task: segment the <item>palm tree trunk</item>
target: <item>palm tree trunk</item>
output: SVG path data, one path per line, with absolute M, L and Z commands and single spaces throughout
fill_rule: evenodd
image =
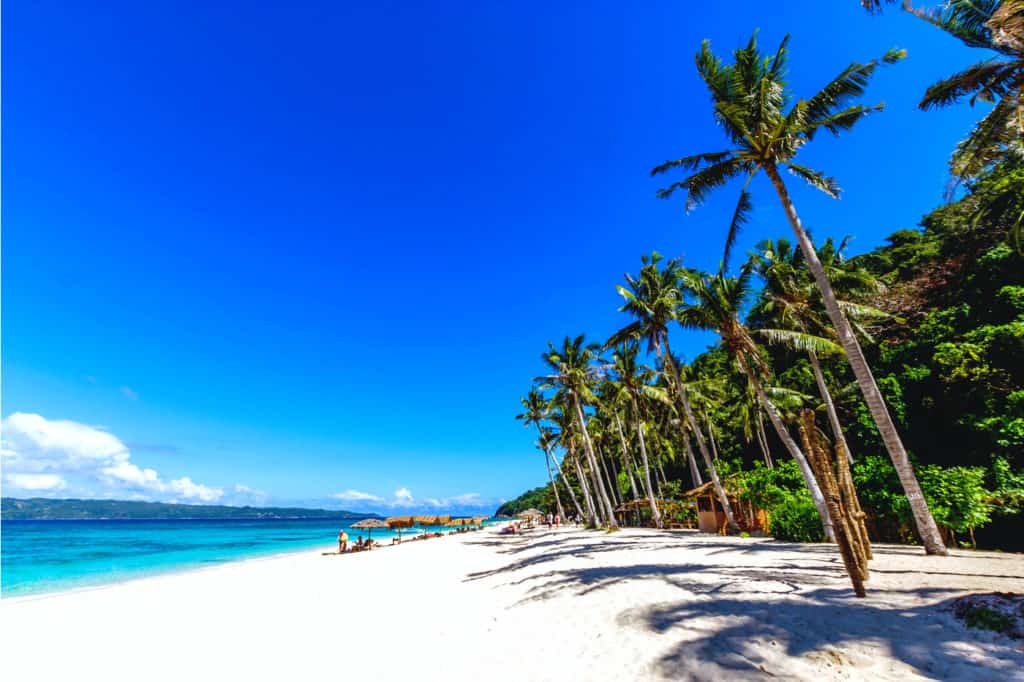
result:
M 683 438 L 684 448 L 687 456 L 694 488 L 703 485 L 703 480 L 696 461 L 690 441 L 689 434 L 681 423 L 681 428 L 683 432 Z
M 763 418 L 759 409 L 757 415 L 757 436 L 759 444 L 766 462 L 767 468 L 771 469 L 775 467 L 770 453 L 767 436 L 764 429 Z
M 573 448 L 570 453 L 574 462 L 578 479 L 587 509 L 587 517 L 589 525 L 597 527 L 598 523 L 595 507 L 578 457 Z
M 616 485 L 613 484 L 612 467 L 609 458 L 603 454 L 602 448 L 598 445 L 596 447 L 598 463 L 599 461 L 602 477 L 602 482 L 608 486 L 608 493 L 613 509 L 618 505 L 618 501 L 616 493 Z
M 572 397 L 576 414 L 583 438 L 584 448 L 590 466 L 594 486 L 596 490 L 597 500 L 607 520 L 607 525 L 613 528 L 617 528 L 617 523 L 614 514 L 614 509 L 609 501 L 607 493 L 600 479 L 600 474 L 593 444 L 589 435 L 579 398 L 574 392 Z
M 664 354 L 659 352 L 664 366 L 668 366 L 676 385 L 677 393 L 687 421 L 697 441 L 698 448 L 706 464 L 721 505 L 726 516 L 729 527 L 736 532 L 740 530 L 712 459 L 709 452 L 702 433 L 698 427 L 692 410 L 686 395 L 686 391 L 671 355 L 667 334 L 664 339 Z M 656 351 L 661 351 L 660 347 L 656 347 Z
M 633 472 L 633 463 L 627 445 L 622 426 L 621 419 L 617 411 L 615 414 L 617 428 L 624 455 L 624 463 L 629 479 L 633 500 L 639 499 L 639 496 Z
M 717 460 L 719 456 L 712 426 L 705 412 L 704 417 L 705 425 L 708 432 L 708 438 L 711 445 L 713 459 Z
M 740 367 L 754 388 L 780 439 L 786 448 L 797 462 L 818 513 L 822 522 L 826 538 L 831 542 L 835 542 L 835 532 L 827 504 L 821 489 L 805 456 L 786 427 L 773 403 L 768 398 L 760 381 L 743 359 L 738 357 Z
M 543 450 L 545 454 L 545 460 L 550 483 L 555 497 L 558 512 L 561 518 L 565 518 L 564 511 L 556 483 L 551 470 L 551 460 L 553 457 L 545 439 L 545 436 L 538 422 L 537 428 Z
M 667 477 L 663 468 L 663 464 L 660 460 L 658 463 L 658 471 L 660 475 L 661 482 L 659 486 L 658 491 L 659 497 L 662 497 L 662 486 L 667 483 Z
M 778 194 L 792 228 L 821 294 L 827 311 L 856 378 L 862 394 L 875 422 L 904 490 L 914 517 L 916 529 L 924 544 L 927 555 L 947 555 L 948 553 L 936 523 L 930 511 L 904 447 L 858 341 L 840 307 L 809 236 L 804 229 L 783 181 L 775 165 L 767 162 L 764 168 Z
M 808 353 L 814 376 L 821 396 L 825 405 L 831 429 L 837 445 L 841 445 L 842 449 L 850 464 L 854 462 L 839 421 L 832 398 L 824 378 L 817 355 L 811 349 Z
M 578 502 L 574 492 L 565 475 L 557 458 L 552 452 L 550 456 L 555 465 L 558 474 L 569 493 L 571 500 L 578 515 L 582 518 L 585 516 Z M 563 516 L 563 520 L 567 520 L 567 518 Z
M 631 396 L 632 403 L 635 417 L 635 427 L 637 431 L 643 474 L 643 480 L 646 494 L 648 498 L 653 520 L 657 528 L 662 528 L 663 526 L 661 515 L 656 502 L 651 481 L 650 466 L 643 431 L 638 402 L 635 396 Z
M 551 466 L 550 462 L 551 458 L 550 452 L 545 447 L 545 457 L 550 484 L 554 493 L 557 508 L 560 518 L 565 518 L 564 510 L 561 501 L 555 480 L 552 474 Z

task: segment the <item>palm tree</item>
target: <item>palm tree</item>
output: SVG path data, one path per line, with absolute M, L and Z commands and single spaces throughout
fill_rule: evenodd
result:
M 694 208 L 712 191 L 737 177 L 746 177 L 727 235 L 723 263 L 727 264 L 730 251 L 752 205 L 748 188 L 751 179 L 762 169 L 772 183 L 823 298 L 829 316 L 904 489 L 914 517 L 916 528 L 929 554 L 948 554 L 895 426 L 851 326 L 842 311 L 809 236 L 803 227 L 779 170 L 780 166 L 832 197 L 837 197 L 840 190 L 835 180 L 794 160 L 799 150 L 824 129 L 835 135 L 850 129 L 870 113 L 882 110 L 882 105 L 849 104 L 859 98 L 879 64 L 891 64 L 906 56 L 903 50 L 890 50 L 880 60 L 851 64 L 811 98 L 791 105 L 784 78 L 789 37 L 785 37 L 773 56 L 765 57 L 758 49 L 755 32 L 746 47 L 734 51 L 735 63 L 726 65 L 712 51 L 706 39 L 696 57 L 698 72 L 710 91 L 716 120 L 734 145 L 732 149 L 689 156 L 664 163 L 652 169 L 652 176 L 677 168 L 693 171 L 688 177 L 659 191 L 659 196 L 666 199 L 679 189 L 687 192 L 686 209 Z
M 680 262 L 675 259 L 668 261 L 663 269 L 659 269 L 658 264 L 662 257 L 655 251 L 649 259 L 644 255 L 639 278 L 633 278 L 629 273 L 624 274 L 630 289 L 618 285 L 617 289 L 626 302 L 619 310 L 635 317 L 634 322 L 621 329 L 610 338 L 605 346 L 645 339 L 648 344 L 648 352 L 653 349 L 668 372 L 686 420 L 697 441 L 699 450 L 708 469 L 730 528 L 739 530 L 726 494 L 687 397 L 686 390 L 672 357 L 668 336 L 668 324 L 675 319 L 682 297 L 679 288 Z
M 557 487 L 551 469 L 551 461 L 554 457 L 551 452 L 551 434 L 543 429 L 540 423 L 548 417 L 549 405 L 540 392 L 534 385 L 526 398 L 519 398 L 525 411 L 515 417 L 524 422 L 524 426 L 536 425 L 539 437 L 538 446 L 544 452 L 550 484 L 555 497 L 557 509 L 561 518 L 566 518 Z
M 583 402 L 597 401 L 590 386 L 594 378 L 590 362 L 596 359 L 599 347 L 595 344 L 586 342 L 582 334 L 572 339 L 565 337 L 560 351 L 552 343 L 548 343 L 549 350 L 540 357 L 556 373 L 543 378 L 558 388 L 558 394 L 566 396 L 570 408 L 575 415 L 590 469 L 593 487 L 596 492 L 598 505 L 607 525 L 613 528 L 617 528 L 613 507 L 601 479 L 600 471 L 594 446 L 589 434 L 583 410 Z
M 552 404 L 554 408 L 551 413 L 550 420 L 558 427 L 553 444 L 561 446 L 566 452 L 566 458 L 572 462 L 575 470 L 575 474 L 583 496 L 587 512 L 585 515 L 576 503 L 577 512 L 581 518 L 585 518 L 591 526 L 597 526 L 597 515 L 595 506 L 577 454 L 577 437 L 575 431 L 575 419 L 571 412 L 566 410 L 559 402 L 553 399 Z M 573 503 L 577 502 L 575 496 L 573 496 Z M 567 484 L 568 489 L 572 491 L 571 486 Z M 555 396 L 560 398 L 564 400 L 564 396 Z
M 1021 140 L 1024 135 L 1024 0 L 950 0 L 937 9 L 913 9 L 912 13 L 956 38 L 969 47 L 985 49 L 1000 56 L 985 59 L 928 87 L 918 106 L 923 110 L 949 106 L 967 97 L 971 107 L 978 101 L 995 105 L 975 126 L 967 138 L 958 145 L 950 161 L 951 173 L 958 179 L 977 177 L 983 170 L 1004 157 L 1008 146 L 1014 146 L 1018 155 L 1022 152 Z
M 842 429 L 834 403 L 820 364 L 819 355 L 842 355 L 842 350 L 835 341 L 834 332 L 823 318 L 820 300 L 809 272 L 804 265 L 801 252 L 792 248 L 788 240 L 781 238 L 776 241 L 764 240 L 758 244 L 756 252 L 750 258 L 750 267 L 762 277 L 765 287 L 751 315 L 768 328 L 758 330 L 769 342 L 782 344 L 796 351 L 806 353 L 837 445 L 852 464 L 853 458 Z M 844 296 L 879 292 L 885 288 L 867 270 L 849 265 L 842 257 L 849 240 L 845 238 L 837 247 L 829 237 L 817 252 L 832 286 Z M 859 336 L 871 341 L 871 337 L 859 323 L 860 319 L 889 317 L 882 311 L 845 300 L 838 301 Z
M 745 264 L 738 277 L 729 277 L 720 271 L 715 277 L 693 270 L 682 273 L 683 288 L 696 300 L 681 309 L 678 315 L 679 324 L 687 329 L 716 331 L 720 336 L 723 347 L 734 360 L 756 394 L 782 442 L 798 464 L 812 499 L 819 513 L 827 539 L 834 540 L 834 533 L 826 502 L 808 461 L 783 422 L 778 410 L 769 398 L 759 375 L 769 375 L 769 369 L 747 329 L 739 320 L 739 313 L 750 292 L 751 269 Z
M 647 496 L 654 523 L 659 528 L 663 526 L 660 512 L 658 508 L 651 479 L 651 470 L 644 433 L 641 405 L 644 396 L 655 394 L 656 388 L 649 385 L 645 379 L 645 374 L 638 360 L 638 349 L 635 343 L 620 343 L 612 354 L 614 376 L 613 383 L 620 392 L 620 396 L 626 399 L 631 407 L 641 456 L 642 478 L 645 495 Z

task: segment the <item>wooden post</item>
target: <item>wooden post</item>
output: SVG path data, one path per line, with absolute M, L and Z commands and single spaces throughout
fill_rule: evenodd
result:
M 827 447 L 822 442 L 816 428 L 814 412 L 805 408 L 800 414 L 798 428 L 805 453 L 824 496 L 834 525 L 835 537 L 845 567 L 858 597 L 866 597 L 864 581 L 867 574 L 866 559 L 855 548 L 854 533 L 851 528 Z

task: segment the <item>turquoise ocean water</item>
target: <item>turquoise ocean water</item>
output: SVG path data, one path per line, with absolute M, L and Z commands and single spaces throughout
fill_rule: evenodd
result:
M 5 521 L 0 525 L 0 597 L 15 597 L 112 583 L 145 576 L 213 565 L 243 559 L 309 549 L 336 550 L 338 530 L 345 526 L 353 542 L 366 531 L 349 529 L 349 521 L 305 519 L 301 520 L 151 520 Z M 383 530 L 373 530 L 373 539 L 389 542 L 396 532 Z M 416 533 L 433 529 L 414 528 L 401 531 L 404 538 Z

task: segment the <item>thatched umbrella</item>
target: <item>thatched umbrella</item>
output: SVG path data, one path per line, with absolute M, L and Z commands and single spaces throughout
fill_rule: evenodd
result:
M 539 517 L 544 518 L 545 514 L 539 510 L 535 508 L 530 508 L 521 512 L 517 516 L 524 519 Z
M 390 528 L 390 525 L 384 520 L 373 518 L 367 518 L 352 525 L 351 528 L 356 529 L 367 529 L 368 533 L 368 541 L 371 536 L 373 528 Z
M 401 528 L 410 528 L 414 526 L 416 522 L 413 516 L 402 516 L 400 517 L 388 517 L 385 521 L 390 528 L 398 530 L 398 535 L 399 543 L 401 540 Z

